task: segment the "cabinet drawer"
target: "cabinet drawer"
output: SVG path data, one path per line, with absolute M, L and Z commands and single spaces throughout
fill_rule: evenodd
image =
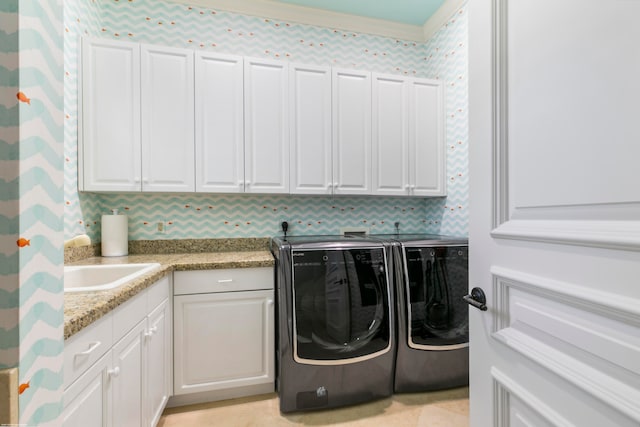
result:
M 147 303 L 148 289 L 146 289 L 141 292 L 115 309 L 113 312 L 113 341 L 114 343 L 124 336 L 143 319 L 145 318 L 148 310 Z
M 149 288 L 147 289 L 148 297 L 147 303 L 149 313 L 153 310 L 165 300 L 171 296 L 170 280 L 170 276 L 165 276 Z
M 174 272 L 174 295 L 205 293 L 226 292 L 270 289 L 274 288 L 274 267 L 262 267 L 260 268 L 251 268 L 208 270 L 182 271 Z
M 112 316 L 109 314 L 65 341 L 64 356 L 64 390 L 72 383 L 95 362 L 111 348 L 113 342 L 112 337 L 113 329 Z

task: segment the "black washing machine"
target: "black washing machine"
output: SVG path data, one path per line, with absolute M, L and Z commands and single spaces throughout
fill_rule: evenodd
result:
M 393 392 L 394 368 L 395 364 L 394 289 L 390 281 L 391 261 L 387 253 L 389 246 L 371 239 L 336 236 L 304 236 L 306 237 L 272 238 L 271 249 L 276 260 L 277 312 L 277 389 L 282 413 L 288 412 L 323 409 L 360 403 L 390 396 Z
M 469 359 L 468 304 L 462 299 L 468 292 L 468 239 L 436 235 L 398 234 L 399 235 L 370 236 L 374 239 L 387 242 L 393 255 L 394 271 L 396 287 L 396 319 L 398 340 L 394 387 L 394 392 L 417 392 L 450 388 L 468 385 Z

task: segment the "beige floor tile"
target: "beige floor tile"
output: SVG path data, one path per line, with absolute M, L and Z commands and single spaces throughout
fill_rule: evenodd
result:
M 338 426 L 347 427 L 369 427 L 373 426 L 396 427 L 468 427 L 468 387 L 449 390 L 424 393 L 395 395 L 391 398 L 354 406 L 321 411 L 280 414 L 277 395 L 273 394 L 167 409 L 157 427 L 176 427 L 180 426 L 197 427 L 219 426 L 242 427 Z

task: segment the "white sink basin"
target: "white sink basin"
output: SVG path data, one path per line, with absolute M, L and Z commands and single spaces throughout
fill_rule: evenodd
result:
M 156 268 L 160 267 L 160 263 L 141 263 L 137 264 L 90 265 L 78 266 L 64 266 L 64 292 L 76 292 L 97 291 L 113 289 L 127 282 L 145 274 Z

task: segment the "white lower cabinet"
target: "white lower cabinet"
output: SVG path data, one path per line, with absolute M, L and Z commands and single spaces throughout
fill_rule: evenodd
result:
M 172 392 L 173 351 L 172 328 L 172 306 L 170 299 L 166 299 L 148 315 L 148 323 L 150 336 L 147 341 L 147 353 L 149 357 L 147 361 L 147 371 L 146 386 L 147 394 L 144 400 L 147 416 L 146 426 L 156 426 Z
M 174 321 L 175 354 L 174 377 L 174 400 L 178 398 L 178 404 L 194 403 L 199 401 L 216 400 L 274 391 L 274 309 L 273 268 L 245 268 L 241 269 L 207 270 L 175 272 Z M 192 399 L 185 395 L 192 395 Z
M 172 371 L 171 306 L 169 299 L 171 295 L 171 277 L 165 277 L 133 298 L 66 341 L 64 353 L 64 397 L 63 424 L 70 427 L 103 426 L 111 427 L 130 426 L 155 426 L 170 396 Z
M 64 399 L 63 426 L 106 426 L 111 425 L 108 418 L 111 411 L 109 407 L 111 401 L 107 398 L 108 388 L 107 384 L 109 375 L 108 371 L 111 364 L 111 353 L 106 354 L 95 363 L 75 382 L 64 391 Z
M 143 364 L 145 347 L 144 336 L 147 330 L 146 321 L 142 321 L 112 348 L 112 367 L 110 376 L 113 401 L 112 412 L 113 426 L 144 426 L 143 395 L 144 384 Z

